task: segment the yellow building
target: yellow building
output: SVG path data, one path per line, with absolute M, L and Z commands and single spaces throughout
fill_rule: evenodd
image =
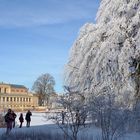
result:
M 38 97 L 34 94 L 28 91 L 28 90 L 25 86 L 21 85 L 9 84 L 4 83 L 0 83 L 0 109 L 3 110 L 7 110 L 5 109 L 10 108 L 14 110 L 23 110 L 32 109 L 38 106 Z

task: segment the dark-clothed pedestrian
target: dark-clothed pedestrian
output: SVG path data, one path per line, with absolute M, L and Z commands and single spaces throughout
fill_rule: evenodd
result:
M 61 112 L 62 118 L 62 124 L 64 124 L 65 114 L 65 112 L 63 111 Z
M 13 119 L 12 110 L 10 109 L 8 109 L 8 111 L 4 117 L 5 119 L 7 129 L 6 130 L 6 134 L 9 134 L 12 129 L 12 124 L 14 117 Z
M 19 128 L 21 128 L 24 121 L 23 114 L 21 113 L 19 118 L 20 124 Z
M 29 127 L 30 127 L 31 118 L 32 114 L 29 109 L 27 113 L 26 112 L 26 117 L 25 118 L 27 123 L 26 126 Z

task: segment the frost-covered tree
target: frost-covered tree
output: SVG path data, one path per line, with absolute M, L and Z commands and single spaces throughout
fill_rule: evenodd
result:
M 65 71 L 65 84 L 70 87 L 73 87 L 75 91 L 79 91 L 84 93 L 86 92 L 88 97 L 92 94 L 102 93 L 103 88 L 109 85 L 110 89 L 110 93 L 116 93 L 116 100 L 121 103 L 130 105 L 130 109 L 135 102 L 136 88 L 139 88 L 135 80 L 131 76 L 130 66 L 130 62 L 132 58 L 138 60 L 140 55 L 140 14 L 139 16 L 140 8 L 140 0 L 102 0 L 100 6 L 98 13 L 97 12 L 96 24 L 88 23 L 83 26 L 80 30 L 79 35 L 72 48 L 71 48 L 69 60 L 66 66 Z
M 39 105 L 41 105 L 41 106 L 46 104 L 46 101 L 48 105 L 49 101 L 49 98 L 50 94 L 54 93 L 54 89 L 55 81 L 53 77 L 48 73 L 44 74 L 43 74 L 37 78 L 33 85 L 32 89 L 38 94 L 39 100 Z
M 69 60 L 65 68 L 65 85 L 72 88 L 74 91 L 78 91 L 84 94 L 86 98 L 86 102 L 91 105 L 89 109 L 92 116 L 98 118 L 99 123 L 102 130 L 102 139 L 106 140 L 115 139 L 115 137 L 126 129 L 126 125 L 130 129 L 131 124 L 125 124 L 121 121 L 129 120 L 135 124 L 139 124 L 139 116 L 140 86 L 140 35 L 140 0 L 102 0 L 97 14 L 96 23 L 86 23 L 80 30 L 78 37 L 74 43 L 70 51 L 70 55 Z M 117 131 L 120 129 L 121 131 Z

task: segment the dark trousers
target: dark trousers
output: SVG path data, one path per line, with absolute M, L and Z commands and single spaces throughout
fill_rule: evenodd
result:
M 27 121 L 27 122 L 26 126 L 29 127 L 30 127 L 30 121 Z
M 62 117 L 62 124 L 64 124 L 64 117 Z
M 12 129 L 12 121 L 6 123 L 7 127 L 6 134 L 9 134 Z
M 19 128 L 23 127 L 22 126 L 22 123 L 24 122 L 20 122 L 20 124 Z

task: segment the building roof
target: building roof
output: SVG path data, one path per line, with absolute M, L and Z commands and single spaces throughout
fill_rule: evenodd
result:
M 8 83 L 10 84 L 6 83 L 0 82 L 0 85 L 6 85 L 10 86 L 14 88 L 21 88 L 28 89 L 23 85 L 12 84 Z
M 19 85 L 13 84 L 9 84 L 11 87 L 16 88 L 25 88 L 28 89 L 23 85 Z

